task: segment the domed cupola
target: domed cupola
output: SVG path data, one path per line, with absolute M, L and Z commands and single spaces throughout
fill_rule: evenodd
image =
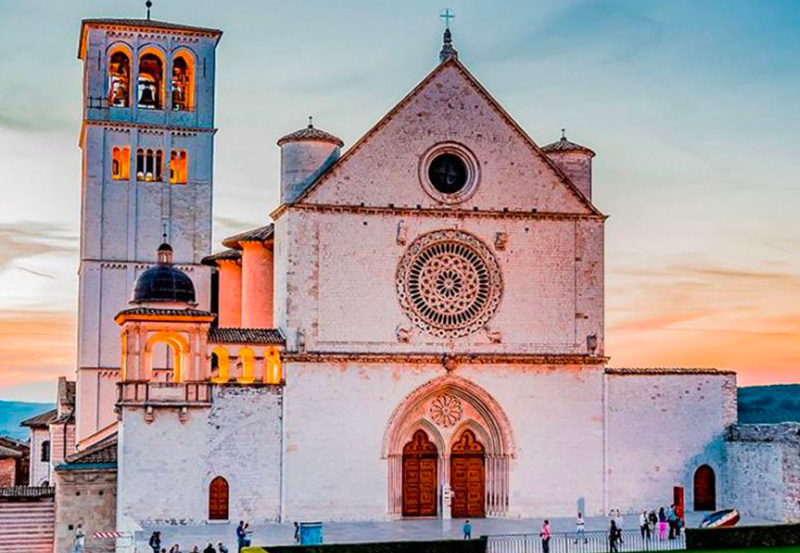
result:
M 591 201 L 592 193 L 592 158 L 595 157 L 595 152 L 588 148 L 575 143 L 568 140 L 562 128 L 562 135 L 559 141 L 547 145 L 540 148 L 571 180 L 587 199 Z
M 158 261 L 157 265 L 146 270 L 140 274 L 136 282 L 131 303 L 138 304 L 163 303 L 181 303 L 190 306 L 196 305 L 195 290 L 191 278 L 172 264 L 172 258 L 173 250 L 169 244 L 163 243 L 158 249 Z
M 309 123 L 307 127 L 291 133 L 279 139 L 277 143 L 281 150 L 281 203 L 293 203 L 316 178 L 339 158 L 341 148 L 344 144 L 341 139 L 321 129 L 315 127 L 310 116 Z

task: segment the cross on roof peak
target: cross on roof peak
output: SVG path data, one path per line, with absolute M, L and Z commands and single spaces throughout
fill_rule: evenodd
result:
M 445 8 L 440 14 L 439 17 L 445 21 L 445 26 L 448 31 L 450 27 L 450 20 L 456 17 L 453 11 L 449 8 Z

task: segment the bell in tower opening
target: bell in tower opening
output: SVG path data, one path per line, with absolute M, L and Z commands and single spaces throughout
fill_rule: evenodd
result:
M 172 109 L 176 111 L 191 111 L 191 94 L 192 76 L 191 65 L 183 55 L 178 55 L 173 62 L 172 85 Z
M 138 93 L 138 107 L 148 109 L 162 109 L 161 97 L 162 99 L 163 65 L 162 61 L 156 54 L 148 53 L 141 56 L 139 64 Z
M 128 107 L 129 93 L 129 86 L 130 64 L 128 56 L 123 52 L 116 52 L 111 57 L 109 65 L 109 105 L 116 107 Z

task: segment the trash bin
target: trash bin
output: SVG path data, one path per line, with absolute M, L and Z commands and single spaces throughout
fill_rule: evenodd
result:
M 323 527 L 322 522 L 302 522 L 299 524 L 300 528 L 300 545 L 315 545 L 323 543 Z

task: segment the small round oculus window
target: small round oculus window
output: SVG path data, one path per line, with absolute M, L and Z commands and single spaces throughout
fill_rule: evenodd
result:
M 468 184 L 468 169 L 466 164 L 458 155 L 451 153 L 444 153 L 435 157 L 431 162 L 428 169 L 428 177 L 433 187 L 439 192 L 443 194 L 454 194 L 462 190 Z

